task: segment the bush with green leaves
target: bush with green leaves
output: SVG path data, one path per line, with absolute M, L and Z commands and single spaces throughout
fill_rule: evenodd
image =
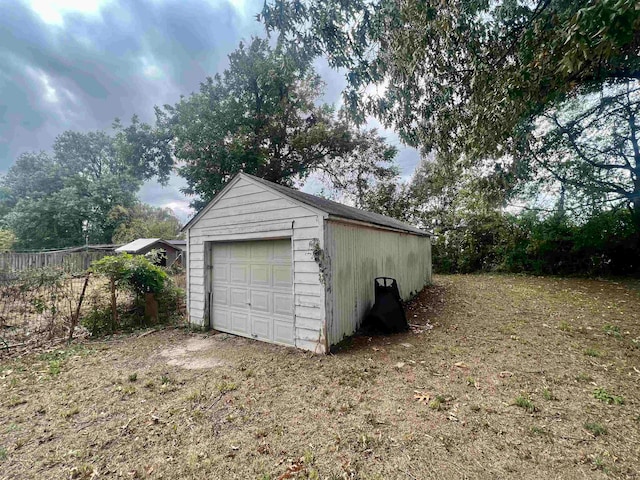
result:
M 165 284 L 169 278 L 166 272 L 160 267 L 154 264 L 145 257 L 140 255 L 132 255 L 127 253 L 123 253 L 112 256 L 106 256 L 92 263 L 91 267 L 91 271 L 97 274 L 105 277 L 114 282 L 118 288 L 127 288 L 139 295 L 147 293 L 159 293 L 163 291 Z
M 104 257 L 92 263 L 91 270 L 94 274 L 105 277 L 109 282 L 109 289 L 111 296 L 111 304 L 109 309 L 97 309 L 83 319 L 83 324 L 94 334 L 102 334 L 122 326 L 120 320 L 122 316 L 127 325 L 141 324 L 144 320 L 145 294 L 154 294 L 158 304 L 159 321 L 164 322 L 173 321 L 180 317 L 184 304 L 182 290 L 176 288 L 172 280 L 164 270 L 145 257 L 123 253 L 117 255 Z M 132 292 L 135 296 L 135 300 L 126 309 L 118 305 L 117 298 L 117 292 Z

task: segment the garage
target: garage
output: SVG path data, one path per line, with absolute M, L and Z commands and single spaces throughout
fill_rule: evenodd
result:
M 293 296 L 291 249 L 291 239 L 230 242 L 213 243 L 211 247 L 212 286 L 211 313 L 211 325 L 216 330 L 279 344 L 294 345 Z
M 431 243 L 429 233 L 389 217 L 361 210 L 277 184 L 240 172 L 214 198 L 183 227 L 187 237 L 187 300 L 189 321 L 192 326 L 220 331 L 271 343 L 295 347 L 319 353 L 328 353 L 331 347 L 356 332 L 374 301 L 373 278 L 383 276 L 396 278 L 402 299 L 409 299 L 431 281 Z

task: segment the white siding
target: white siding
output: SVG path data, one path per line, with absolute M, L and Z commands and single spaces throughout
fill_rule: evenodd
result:
M 329 273 L 326 283 L 326 298 L 327 332 L 329 345 L 334 345 L 357 330 L 374 301 L 374 278 L 382 276 L 392 277 L 397 280 L 401 296 L 405 300 L 417 293 L 427 284 L 431 282 L 431 246 L 429 237 L 403 233 L 331 220 L 326 220 L 325 225 L 325 252 Z
M 209 328 L 209 308 L 210 270 L 205 249 L 210 248 L 212 242 L 283 238 L 291 238 L 294 284 L 294 322 L 297 347 L 322 353 L 325 349 L 325 292 L 320 280 L 319 268 L 313 258 L 312 246 L 316 241 L 323 249 L 323 214 L 310 207 L 303 206 L 288 198 L 244 177 L 238 177 L 204 212 L 188 229 L 188 299 L 190 324 Z

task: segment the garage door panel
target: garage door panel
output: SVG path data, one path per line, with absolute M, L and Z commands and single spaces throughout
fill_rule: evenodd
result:
M 287 263 L 291 263 L 291 247 L 290 242 L 273 242 L 272 256 L 273 260 L 280 262 Z
M 255 315 L 251 315 L 252 325 L 252 336 L 261 340 L 271 341 L 273 340 L 272 329 L 272 325 L 273 321 L 270 317 Z
M 251 256 L 251 261 L 266 262 L 270 259 L 270 253 L 272 250 L 272 242 L 256 242 L 251 244 L 251 250 L 250 248 Z
M 217 283 L 227 283 L 229 280 L 229 264 L 218 263 L 213 265 L 213 275 Z
M 233 307 L 246 309 L 248 306 L 249 291 L 245 288 L 241 288 L 231 287 L 230 290 L 230 305 Z
M 253 264 L 250 266 L 251 270 L 251 286 L 266 287 L 270 286 L 270 266 L 265 264 L 259 264 L 257 265 Z
M 248 312 L 244 312 L 230 311 L 231 323 L 231 330 L 235 333 L 237 333 L 245 336 L 249 336 L 251 332 L 250 329 L 249 315 Z
M 230 275 L 230 281 L 231 283 L 247 285 L 248 283 L 248 265 L 244 264 L 239 264 L 233 263 L 229 265 Z M 216 281 L 215 278 L 214 276 L 214 281 Z
M 232 260 L 239 259 L 250 259 L 250 245 L 245 242 L 236 242 L 234 243 L 227 244 L 229 247 L 229 255 Z
M 294 330 L 293 325 L 291 322 L 280 320 L 275 317 L 273 324 L 273 341 L 280 343 L 292 345 L 294 344 Z
M 266 291 L 261 291 L 251 290 L 251 298 L 250 302 L 251 310 L 255 310 L 267 313 L 271 312 L 269 299 L 270 293 Z
M 215 323 L 213 326 L 214 329 L 223 330 L 230 330 L 231 326 L 230 319 L 230 313 L 228 309 L 224 308 L 216 308 L 215 313 L 216 317 L 215 318 Z
M 214 265 L 216 260 L 227 260 L 229 257 L 230 248 L 228 244 L 227 245 L 223 244 L 217 245 L 213 252 L 213 255 Z
M 292 274 L 290 265 L 273 265 L 273 286 L 280 288 L 290 288 L 292 285 Z
M 228 287 L 222 286 L 213 286 L 213 303 L 217 305 L 222 305 L 226 306 L 229 305 L 229 291 Z
M 291 240 L 264 241 L 214 243 L 211 255 L 212 263 L 212 280 L 213 298 L 211 312 L 212 327 L 218 330 L 271 342 L 294 345 L 294 318 L 291 257 Z

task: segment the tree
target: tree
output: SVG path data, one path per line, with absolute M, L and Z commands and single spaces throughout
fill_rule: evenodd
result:
M 51 156 L 44 152 L 21 153 L 2 180 L 3 194 L 1 200 L 4 207 L 11 208 L 21 199 L 37 199 L 49 195 L 63 187 L 63 180 L 60 167 Z
M 640 233 L 640 83 L 635 81 L 622 84 L 605 85 L 600 93 L 572 98 L 555 108 L 545 111 L 532 134 L 524 156 L 531 174 L 528 180 L 534 183 L 533 195 L 537 194 L 542 186 L 548 185 L 560 192 L 559 207 L 562 215 L 568 209 L 592 214 L 624 202 L 629 208 Z M 565 199 L 567 192 L 571 192 L 571 203 L 568 207 Z
M 181 222 L 169 208 L 158 208 L 143 203 L 139 203 L 128 209 L 122 207 L 118 207 L 111 211 L 109 216 L 115 222 L 119 223 L 113 234 L 112 241 L 115 243 L 126 243 L 134 240 L 138 238 L 161 238 L 166 240 L 175 239 L 180 237 Z
M 174 155 L 182 164 L 177 171 L 188 181 L 185 193 L 198 196 L 193 204 L 196 208 L 202 206 L 218 192 L 235 173 L 242 171 L 288 186 L 315 171 L 321 171 L 337 185 L 347 184 L 347 176 L 353 174 L 373 181 L 395 173 L 389 165 L 396 151 L 384 145 L 384 140 L 373 132 L 360 132 L 344 119 L 336 118 L 333 108 L 319 103 L 323 85 L 308 60 L 301 60 L 279 46 L 272 48 L 267 40 L 255 38 L 247 45 L 243 44 L 229 56 L 229 69 L 201 84 L 200 91 L 182 99 L 175 105 L 156 110 L 158 130 L 165 138 L 173 138 Z
M 469 161 L 517 151 L 528 131 L 530 120 L 547 107 L 571 92 L 597 90 L 603 82 L 640 78 L 640 11 L 635 0 L 548 0 L 495 2 L 470 0 L 456 0 L 444 2 L 413 0 L 398 2 L 394 0 L 270 0 L 265 6 L 261 17 L 270 31 L 277 30 L 299 55 L 326 56 L 333 67 L 344 69 L 348 84 L 344 99 L 361 121 L 365 114 L 375 114 L 389 126 L 394 126 L 408 143 L 454 158 L 464 154 Z M 373 95 L 367 88 L 371 85 L 384 85 L 381 94 Z
M 11 230 L 5 229 L 0 229 L 0 252 L 7 252 L 12 250 L 16 240 L 15 234 Z
M 58 136 L 53 145 L 53 156 L 43 153 L 27 153 L 20 156 L 2 180 L 1 210 L 5 213 L 2 223 L 14 232 L 17 238 L 16 247 L 23 249 L 61 248 L 85 244 L 87 240 L 93 243 L 109 243 L 120 221 L 109 213 L 117 208 L 132 209 L 137 203 L 136 194 L 144 181 L 155 175 L 166 176 L 168 165 L 159 161 L 161 155 L 150 152 L 146 156 L 136 157 L 134 153 L 138 145 L 134 143 L 149 127 L 142 125 L 135 118 L 130 127 L 116 126 L 117 134 L 113 136 L 101 131 L 84 133 L 68 131 Z

